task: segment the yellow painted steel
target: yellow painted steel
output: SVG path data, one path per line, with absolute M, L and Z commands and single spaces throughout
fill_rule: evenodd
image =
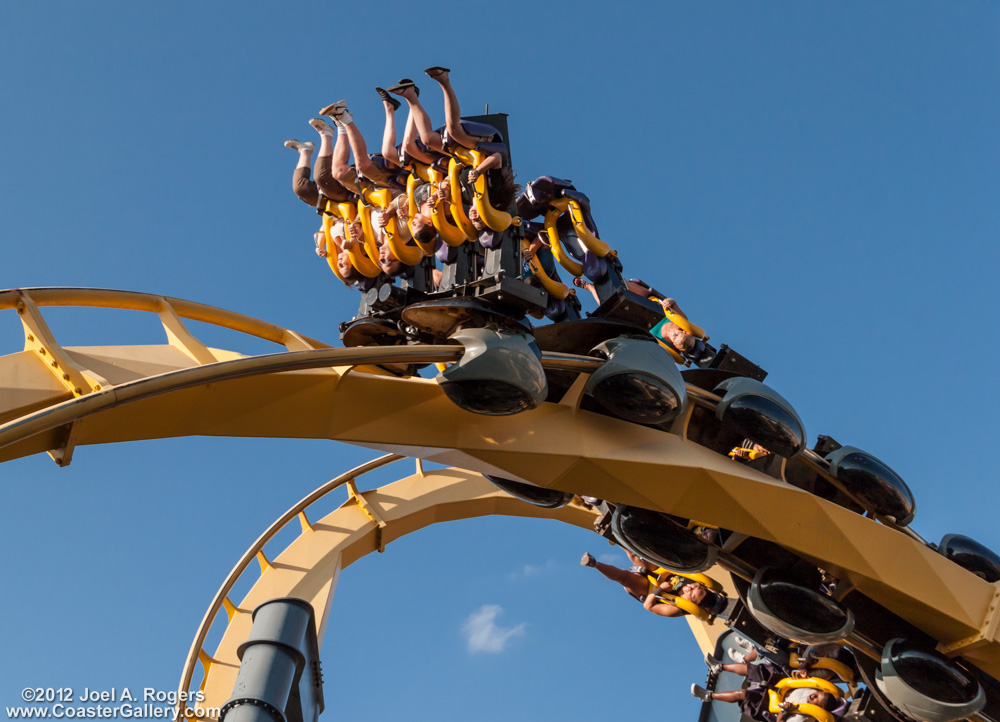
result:
M 90 393 L 100 391 L 109 385 L 106 379 L 88 367 L 75 362 L 57 341 L 30 296 L 25 295 L 20 298 L 17 309 L 24 331 L 24 351 L 34 354 L 47 372 L 69 392 L 78 397 Z
M 556 227 L 557 218 L 564 212 L 566 205 L 564 201 L 546 213 L 544 219 L 544 228 L 553 254 L 560 265 L 575 277 L 583 276 L 583 265 L 570 256 L 563 246 Z
M 664 310 L 664 313 L 667 319 L 675 324 L 687 333 L 708 341 L 709 337 L 702 328 L 683 316 L 672 311 Z M 662 300 L 655 296 L 650 296 L 649 299 L 660 304 Z
M 432 213 L 431 217 L 432 223 L 437 233 L 448 246 L 458 246 L 467 241 L 464 231 L 449 221 L 444 203 L 437 199 L 432 205 Z M 431 192 L 437 192 L 445 176 L 441 171 L 429 166 L 423 166 L 425 170 L 421 176 L 431 184 Z M 417 182 L 413 180 L 412 187 L 410 181 L 414 179 L 412 173 L 408 180 L 408 191 L 410 195 L 411 208 L 415 208 L 412 196 L 412 190 L 416 188 Z M 426 244 L 420 244 L 427 256 L 433 254 L 436 241 Z M 411 218 L 417 211 L 411 210 Z
M 367 277 L 372 278 L 378 276 L 381 271 L 380 267 L 369 259 L 361 244 L 356 244 L 346 249 L 346 250 L 353 266 L 358 272 Z
M 816 669 L 825 669 L 837 674 L 840 679 L 846 683 L 850 683 L 854 682 L 854 675 L 853 671 L 849 666 L 838 660 L 826 657 L 821 657 L 812 661 L 809 668 Z M 804 658 L 795 652 L 791 652 L 789 656 L 789 667 L 793 669 L 800 669 L 804 664 Z
M 479 174 L 474 183 L 473 203 L 481 219 L 492 231 L 503 232 L 512 224 L 513 217 L 510 213 L 494 208 L 490 202 L 486 174 Z M 478 167 L 482 160 L 483 154 L 478 151 L 471 151 L 473 167 Z
M 460 347 L 403 347 L 360 349 L 323 349 L 324 344 L 279 327 L 219 309 L 167 298 L 178 317 L 216 323 L 287 345 L 289 353 L 247 358 L 223 350 L 209 349 L 217 361 L 201 364 L 179 345 L 62 348 L 68 358 L 84 368 L 96 369 L 109 385 L 77 398 L 54 377 L 38 354 L 27 350 L 0 358 L 0 461 L 61 448 L 70 428 L 76 445 L 193 435 L 334 439 L 570 492 L 700 520 L 785 547 L 828 572 L 937 640 L 942 651 L 959 656 L 994 676 L 1000 676 L 1000 634 L 996 606 L 1000 585 L 990 584 L 892 526 L 864 516 L 781 482 L 685 438 L 685 416 L 669 432 L 632 424 L 566 404 L 547 403 L 511 418 L 471 414 L 455 407 L 432 380 L 374 375 L 356 364 L 454 361 L 462 355 Z M 16 309 L 28 297 L 39 307 L 57 305 L 103 306 L 161 312 L 165 298 L 156 295 L 81 289 L 0 290 L 0 309 Z M 712 409 L 718 397 L 690 388 L 694 402 Z M 573 362 L 585 373 L 596 366 L 592 358 Z M 809 519 L 809 524 L 789 524 L 789 519 Z
M 788 678 L 778 681 L 773 688 L 768 690 L 769 706 L 769 711 L 774 714 L 779 714 L 783 711 L 781 705 L 790 690 L 803 688 L 818 689 L 839 698 L 843 697 L 843 690 L 827 680 L 811 677 L 806 679 Z M 819 722 L 835 722 L 835 717 L 829 712 L 820 706 L 809 703 L 799 703 L 794 706 L 797 713 L 813 717 Z
M 678 572 L 660 567 L 653 570 L 653 574 L 647 575 L 650 580 L 656 584 L 658 584 L 672 576 L 678 577 L 690 580 L 701 584 L 711 591 L 716 592 L 722 592 L 724 588 L 722 584 L 716 580 L 702 573 L 686 573 Z
M 347 225 L 357 219 L 357 207 L 353 204 L 344 202 L 336 204 L 337 212 Z
M 464 211 L 461 196 L 461 186 L 459 173 L 461 166 L 455 158 L 450 158 L 449 163 L 449 179 L 451 188 L 450 199 L 450 208 L 451 216 L 457 226 L 463 233 L 467 240 L 478 240 L 478 233 L 472 225 Z
M 260 575 L 227 624 L 212 658 L 216 661 L 207 671 L 200 687 L 205 696 L 198 706 L 209 708 L 221 706 L 231 694 L 239 666 L 238 646 L 249 637 L 252 610 L 263 601 L 280 596 L 296 596 L 313 604 L 321 646 L 329 625 L 329 611 L 339 572 L 361 558 L 406 535 L 434 523 L 492 515 L 516 516 L 555 520 L 587 529 L 596 517 L 593 511 L 574 505 L 556 510 L 541 509 L 510 497 L 477 474 L 454 468 L 414 474 L 376 490 L 363 492 L 366 510 L 352 498 L 314 525 L 314 531 L 299 535 Z M 245 554 L 216 597 L 222 599 L 251 564 L 256 551 L 304 508 L 301 502 L 283 515 Z M 213 602 L 196 635 L 181 678 L 180 691 L 190 691 L 196 661 L 219 606 Z M 327 492 L 356 477 L 356 472 L 343 475 L 339 484 L 324 485 Z
M 412 173 L 407 176 L 407 193 L 409 212 L 409 218 L 411 219 L 419 213 L 419 208 L 415 200 L 414 195 L 416 189 L 420 182 L 416 176 Z M 436 239 L 426 243 L 423 243 L 414 236 L 413 239 L 424 255 L 429 256 L 433 255 L 436 249 Z M 461 240 L 464 242 L 464 235 Z M 435 203 L 435 208 L 439 204 Z M 435 222 L 435 229 L 437 225 Z
M 811 717 L 817 720 L 817 722 L 836 722 L 836 717 L 821 707 L 810 703 L 801 703 L 795 705 L 795 712 L 799 714 Z M 783 711 L 780 706 L 780 702 L 774 701 L 778 699 L 778 694 L 773 690 L 768 690 L 769 700 L 769 711 L 775 714 L 779 714 Z
M 671 605 L 675 606 L 700 620 L 710 623 L 714 618 L 709 612 L 691 601 L 669 593 L 661 592 L 654 593 L 656 597 Z
M 582 210 L 578 203 L 574 200 L 569 200 L 568 204 L 570 216 L 577 234 L 581 241 L 590 251 L 600 258 L 603 258 L 609 254 L 611 249 L 609 245 L 601 240 L 590 231 L 585 222 Z
M 458 246 L 467 241 L 464 231 L 456 225 L 450 222 L 443 202 L 439 201 L 434 204 L 431 219 L 434 227 L 438 234 L 445 243 L 450 246 Z
M 443 174 L 436 170 L 433 166 L 418 162 L 415 162 L 412 174 L 415 174 L 418 178 L 427 182 L 435 183 L 440 181 L 440 177 L 443 177 Z
M 357 201 L 357 219 L 360 223 L 362 227 L 364 252 L 370 261 L 377 265 L 379 258 L 379 252 L 371 217 L 373 204 L 365 199 L 372 192 L 368 190 L 363 190 L 363 196 Z
M 419 209 L 416 202 L 414 194 L 416 189 L 420 183 L 420 178 L 415 172 L 411 172 L 407 176 L 406 190 L 407 189 L 408 214 L 411 218 L 419 212 Z
M 827 680 L 819 678 L 810 677 L 806 678 L 786 678 L 779 681 L 773 686 L 778 690 L 782 700 L 787 693 L 793 689 L 808 688 L 814 688 L 829 693 L 835 697 L 840 698 L 844 696 L 843 691 L 835 684 Z
M 412 266 L 419 264 L 425 255 L 424 249 L 416 245 L 409 246 L 400 238 L 395 214 L 391 214 L 385 227 L 386 240 L 394 256 L 405 265 Z M 380 189 L 367 194 L 367 199 L 377 208 L 385 214 L 392 200 L 389 189 Z
M 552 296 L 561 300 L 566 298 L 575 292 L 560 282 L 551 279 L 538 261 L 536 257 L 532 257 L 528 262 L 530 268 L 533 274 L 540 282 L 545 290 Z M 530 244 L 526 239 L 521 238 L 521 244 L 522 252 L 528 250 Z
M 367 217 L 370 232 L 370 208 L 364 206 L 360 200 L 357 206 L 350 203 L 337 203 L 337 214 L 342 218 L 345 224 L 345 238 L 349 233 L 349 226 L 361 217 L 363 235 L 365 242 L 361 244 L 357 244 L 350 248 L 345 249 L 355 270 L 367 277 L 372 278 L 378 275 L 381 271 L 377 263 L 378 259 L 377 248 L 375 252 L 374 260 L 369 256 L 368 251 L 364 246 L 370 236 L 365 231 L 365 218 Z M 367 215 L 362 212 L 358 212 L 363 208 L 368 211 Z

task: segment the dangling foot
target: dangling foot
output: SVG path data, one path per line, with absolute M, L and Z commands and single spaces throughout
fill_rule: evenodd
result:
M 705 662 L 708 667 L 711 674 L 716 675 L 723 671 L 721 662 L 715 658 L 710 653 L 706 653 L 705 658 Z
M 340 100 L 325 107 L 318 112 L 322 115 L 332 116 L 337 111 L 347 109 L 346 100 Z
M 341 100 L 323 109 L 321 113 L 333 119 L 336 124 L 341 127 L 345 126 L 353 122 L 353 117 L 347 108 L 346 101 Z
M 284 146 L 299 151 L 306 150 L 312 152 L 316 146 L 311 142 L 303 142 L 293 139 L 289 139 L 284 142 Z
M 391 106 L 394 111 L 400 107 L 401 103 L 394 98 L 392 98 L 386 90 L 378 86 L 374 87 L 383 102 Z
M 691 694 L 704 702 L 709 702 L 712 698 L 710 691 L 696 684 L 691 684 Z
M 746 656 L 744 652 L 732 648 L 728 649 L 728 653 L 731 659 L 735 662 L 741 664 L 746 662 L 745 658 Z
M 419 89 L 411 79 L 405 78 L 401 78 L 399 83 L 388 88 L 387 91 L 392 94 L 399 95 L 409 100 L 416 99 L 419 95 Z M 413 98 L 409 97 L 409 93 L 413 92 Z
M 440 83 L 444 83 L 449 82 L 449 77 L 450 69 L 439 66 L 435 66 L 424 70 L 424 71 L 428 76 Z
M 596 567 L 597 561 L 589 552 L 586 552 L 581 559 L 581 565 L 589 567 Z
M 310 119 L 309 124 L 321 135 L 327 135 L 332 137 L 335 133 L 335 130 L 321 118 Z
M 742 648 L 748 653 L 755 649 L 754 645 L 748 640 L 738 635 L 734 635 L 733 640 L 738 646 Z

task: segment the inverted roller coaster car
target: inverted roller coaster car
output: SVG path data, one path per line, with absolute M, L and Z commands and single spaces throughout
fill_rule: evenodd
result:
M 590 378 L 585 388 L 600 404 L 617 417 L 637 423 L 658 424 L 670 421 L 683 409 L 687 401 L 685 382 L 673 361 L 653 340 L 637 337 L 621 337 L 600 343 L 590 353 L 607 360 Z
M 634 507 L 618 505 L 612 515 L 610 529 L 615 541 L 625 549 L 642 558 L 655 563 L 668 570 L 688 573 L 705 571 L 712 567 L 717 557 L 718 549 L 702 540 L 692 531 L 667 514 Z
M 492 475 L 484 474 L 487 479 L 500 489 L 521 500 L 542 508 L 557 509 L 567 505 L 573 500 L 573 494 L 515 481 Z
M 803 450 L 806 436 L 804 425 L 792 405 L 774 390 L 759 381 L 742 377 L 734 377 L 724 381 L 715 388 L 715 393 L 723 396 L 716 409 L 716 418 L 740 430 L 743 435 L 776 455 L 791 458 Z
M 747 594 L 747 605 L 755 620 L 764 628 L 782 637 L 804 644 L 821 644 L 840 641 L 850 634 L 854 626 L 853 614 L 832 598 L 798 583 L 779 570 L 771 567 L 764 567 L 758 570 Z
M 938 547 L 939 552 L 959 565 L 991 583 L 1000 582 L 1000 555 L 971 538 L 957 534 L 950 534 L 943 537 Z
M 870 454 L 852 446 L 843 446 L 827 454 L 826 459 L 830 465 L 830 472 L 844 485 L 847 490 L 867 508 L 882 516 L 892 517 L 898 525 L 905 526 L 911 522 L 915 513 L 915 502 L 911 491 L 901 477 L 883 462 Z
M 547 392 L 547 380 L 540 361 L 541 353 L 532 337 L 526 333 L 513 333 L 484 328 L 469 328 L 452 335 L 452 340 L 459 342 L 466 348 L 461 360 L 438 375 L 436 379 L 450 400 L 462 409 L 481 414 L 499 416 L 508 415 L 535 408 L 545 400 Z
M 979 712 L 986 705 L 986 695 L 977 680 L 955 663 L 931 651 L 897 637 L 884 646 L 880 668 L 876 673 L 876 685 L 889 701 L 905 716 L 918 722 L 957 722 Z

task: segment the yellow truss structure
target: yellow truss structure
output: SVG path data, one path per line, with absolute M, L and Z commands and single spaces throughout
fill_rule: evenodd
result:
M 416 473 L 375 490 L 358 492 L 355 482 L 361 475 L 405 458 L 390 454 L 344 473 L 313 492 L 276 520 L 243 555 L 212 601 L 195 636 L 182 673 L 179 692 L 193 691 L 199 661 L 204 672 L 199 688 L 205 695 L 197 707 L 207 709 L 220 707 L 230 698 L 239 669 L 238 646 L 248 638 L 252 623 L 251 613 L 260 603 L 274 598 L 292 596 L 310 601 L 316 613 L 318 636 L 322 644 L 340 571 L 367 554 L 383 551 L 388 543 L 431 524 L 488 515 L 501 515 L 551 519 L 585 528 L 592 526 L 596 513 L 584 506 L 575 504 L 556 510 L 537 508 L 505 494 L 477 473 L 454 469 L 425 472 L 418 459 Z M 306 516 L 310 506 L 334 490 L 347 486 L 348 501 L 315 523 Z M 264 546 L 287 525 L 299 521 L 301 534 L 273 561 L 264 556 Z M 214 653 L 209 653 L 203 646 L 214 619 L 223 608 L 227 615 L 226 629 Z M 252 569 L 259 569 L 258 580 L 238 605 L 228 596 L 238 580 Z M 713 642 L 721 630 L 710 628 L 692 617 L 687 620 L 700 643 Z
M 0 290 L 0 309 L 16 309 L 25 328 L 25 350 L 0 358 L 0 461 L 47 451 L 60 464 L 68 463 L 78 445 L 194 435 L 330 439 L 616 502 L 675 514 L 779 544 L 811 561 L 937 639 L 942 653 L 962 656 L 994 677 L 1000 677 L 1000 590 L 928 548 L 917 536 L 886 521 L 864 517 L 729 459 L 685 438 L 695 405 L 713 409 L 718 397 L 689 386 L 692 402 L 667 433 L 579 409 L 587 374 L 600 365 L 597 359 L 544 353 L 543 366 L 578 371 L 580 376 L 561 400 L 509 418 L 478 415 L 456 408 L 433 380 L 393 375 L 399 364 L 455 361 L 462 355 L 460 346 L 415 346 L 338 349 L 277 326 L 214 307 L 148 294 L 82 289 Z M 166 345 L 66 348 L 59 345 L 42 317 L 41 307 L 70 305 L 124 308 L 157 313 L 168 337 Z M 284 352 L 252 358 L 206 346 L 188 331 L 185 318 L 219 325 L 282 344 Z M 490 491 L 482 512 L 548 516 L 471 482 L 454 497 L 440 496 L 441 503 L 462 503 Z M 391 528 L 390 513 L 377 494 L 356 508 L 381 517 Z M 371 517 L 360 514 L 366 521 L 369 548 L 375 543 Z M 406 482 L 432 490 L 426 477 Z

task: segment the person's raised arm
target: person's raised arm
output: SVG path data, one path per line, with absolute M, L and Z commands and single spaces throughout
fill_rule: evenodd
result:
M 478 177 L 480 175 L 488 170 L 495 168 L 499 168 L 502 164 L 502 156 L 498 153 L 494 153 L 485 159 L 475 168 L 469 171 L 468 176 L 469 183 L 474 183 Z
M 666 313 L 668 311 L 686 319 L 688 318 L 684 312 L 680 308 L 674 299 L 671 298 L 661 299 L 660 303 Z
M 672 604 L 666 603 L 657 598 L 656 593 L 659 591 L 667 591 L 670 585 L 662 584 L 656 590 L 646 595 L 643 604 L 645 609 L 650 612 L 659 616 L 668 617 L 674 617 L 681 616 L 685 613 L 680 609 Z
M 529 261 L 532 257 L 533 259 L 537 253 L 544 245 L 539 237 L 537 235 L 534 240 L 530 243 L 528 248 L 524 250 L 522 256 L 525 261 Z

